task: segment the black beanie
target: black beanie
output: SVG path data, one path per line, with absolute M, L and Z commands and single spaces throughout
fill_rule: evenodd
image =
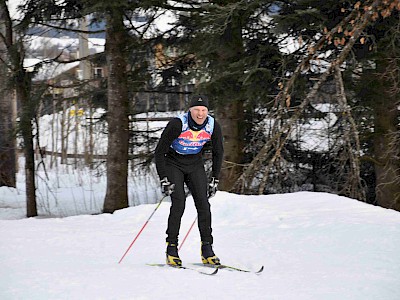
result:
M 206 96 L 202 95 L 196 95 L 192 96 L 189 107 L 200 106 L 204 106 L 208 108 L 209 107 L 208 98 Z

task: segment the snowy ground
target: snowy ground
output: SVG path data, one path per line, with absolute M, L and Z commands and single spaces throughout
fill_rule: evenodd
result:
M 26 219 L 23 158 L 19 159 L 20 172 L 17 177 L 17 189 L 0 187 L 0 300 L 95 299 L 135 300 L 140 299 L 250 299 L 301 300 L 400 300 L 400 213 L 331 194 L 305 192 L 281 195 L 243 196 L 220 192 L 211 200 L 213 217 L 214 249 L 223 263 L 245 268 L 257 269 L 263 264 L 265 271 L 259 275 L 222 270 L 213 276 L 202 275 L 192 271 L 147 266 L 146 263 L 164 263 L 165 232 L 170 202 L 164 201 L 120 265 L 119 260 L 156 207 L 157 199 L 161 198 L 158 180 L 154 170 L 150 174 L 136 169 L 130 172 L 128 194 L 131 207 L 111 214 L 101 214 L 106 188 L 105 165 L 98 165 L 92 170 L 73 163 L 61 165 L 59 161 L 51 170 L 49 156 L 45 162 L 46 170 L 37 160 L 37 192 L 39 217 Z M 184 263 L 200 262 L 200 244 L 198 231 L 195 226 L 181 249 L 180 255 Z M 48 130 L 56 118 L 41 119 L 42 146 L 59 151 Z M 182 240 L 196 216 L 193 201 L 189 196 L 181 230 Z M 105 149 L 104 137 L 96 136 L 99 154 Z M 151 124 L 160 127 L 164 124 Z
M 169 202 L 162 203 L 124 260 L 118 265 L 119 260 L 137 233 L 155 208 L 155 204 L 142 205 L 118 211 L 113 214 L 84 215 L 61 218 L 36 218 L 24 219 L 4 208 L 4 201 L 0 208 L 0 299 L 240 299 L 319 299 L 371 299 L 393 300 L 400 299 L 400 213 L 330 194 L 304 192 L 291 194 L 260 196 L 240 196 L 219 191 L 212 201 L 214 240 L 214 250 L 223 263 L 255 269 L 263 264 L 266 270 L 260 275 L 220 270 L 215 276 L 207 276 L 191 271 L 146 266 L 146 263 L 164 263 L 164 241 Z M 198 230 L 194 228 L 179 253 L 184 263 L 200 262 Z M 181 230 L 182 238 L 195 218 L 193 202 L 189 196 Z M 4 199 L 9 190 L 0 189 L 0 198 Z M 14 208 L 24 215 L 24 208 Z

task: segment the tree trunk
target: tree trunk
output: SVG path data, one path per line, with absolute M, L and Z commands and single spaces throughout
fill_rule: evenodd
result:
M 9 78 L 6 65 L 4 63 L 0 63 L 0 186 L 16 187 L 16 159 L 15 124 L 15 115 L 13 102 L 13 94 L 9 85 Z M 0 32 L 2 36 L 6 36 L 7 12 L 3 5 L 0 6 Z M 0 57 L 2 62 L 8 62 L 7 54 L 7 47 L 4 39 L 0 39 Z
M 221 98 L 217 105 L 217 120 L 221 123 L 222 131 L 224 138 L 224 161 L 221 172 L 220 179 L 220 189 L 227 191 L 231 190 L 234 184 L 239 177 L 242 171 L 244 136 L 244 119 L 243 102 L 241 90 L 241 84 L 238 80 L 237 74 L 233 74 L 219 79 L 216 84 L 226 84 L 234 88 L 233 90 L 223 91 L 221 95 L 216 96 Z M 218 58 L 216 64 L 219 71 L 216 72 L 217 77 L 227 72 L 234 65 L 244 52 L 243 45 L 241 16 L 235 16 L 235 18 L 230 18 L 227 24 L 223 25 L 224 30 L 219 38 L 219 48 L 217 52 Z M 231 1 L 220 0 L 215 2 L 223 6 Z
M 103 211 L 110 214 L 116 210 L 128 207 L 127 179 L 128 169 L 128 118 L 129 108 L 128 104 L 127 79 L 126 44 L 128 37 L 123 24 L 123 13 L 115 7 L 108 13 L 106 33 L 106 47 L 107 63 L 109 72 L 108 81 L 108 111 L 107 115 L 108 127 L 108 145 L 107 168 L 107 188 Z
M 0 77 L 1 81 L 0 92 L 0 186 L 16 187 L 16 152 L 15 129 L 15 114 L 13 111 L 13 96 L 6 86 L 8 81 L 6 73 L 4 70 L 3 66 L 0 66 Z
M 29 96 L 30 92 L 30 76 L 22 69 L 18 73 L 16 90 L 17 98 L 21 102 L 20 123 L 20 128 L 22 135 L 25 160 L 25 176 L 27 217 L 33 217 L 37 216 L 36 192 L 35 179 L 34 150 L 33 144 L 32 123 L 34 112 L 33 104 Z
M 15 119 L 13 119 L 14 115 L 12 106 L 12 94 L 8 91 L 0 87 L 1 91 L 0 92 L 0 186 L 16 187 L 16 175 L 15 177 L 16 169 L 15 136 L 15 127 L 14 125 Z M 1 74 L 0 74 L 1 78 L 6 78 Z
M 374 111 L 374 133 L 373 148 L 375 157 L 376 195 L 376 203 L 382 207 L 395 209 L 400 211 L 400 163 L 399 158 L 400 154 L 399 141 L 398 122 L 400 114 L 398 108 L 398 95 L 389 92 L 391 83 L 387 81 L 387 77 L 383 76 L 385 69 L 393 67 L 381 61 L 378 64 L 378 70 L 380 75 L 375 79 L 381 81 L 382 92 L 376 94 L 372 102 L 372 106 Z
M 224 139 L 224 161 L 222 171 L 220 177 L 221 186 L 220 187 L 221 190 L 229 190 L 240 176 L 242 169 L 240 163 L 242 162 L 243 154 L 242 150 L 243 148 L 243 128 L 242 124 L 243 116 L 243 107 L 242 103 L 237 101 L 238 102 L 232 102 L 228 104 L 223 108 L 219 108 L 217 112 L 218 116 L 218 120 L 221 125 Z
M 13 77 L 13 86 L 15 87 L 17 100 L 21 104 L 20 113 L 20 122 L 19 124 L 24 144 L 26 184 L 26 193 L 27 217 L 32 217 L 37 216 L 37 212 L 35 186 L 34 154 L 33 145 L 32 122 L 34 114 L 34 104 L 31 100 L 30 96 L 31 90 L 31 75 L 25 71 L 23 64 L 23 57 L 24 49 L 21 41 L 14 41 L 12 23 L 7 6 L 4 1 L 0 1 L 0 10 L 4 33 L 2 37 L 7 52 L 3 54 L 7 57 L 6 62 L 10 63 L 10 70 Z

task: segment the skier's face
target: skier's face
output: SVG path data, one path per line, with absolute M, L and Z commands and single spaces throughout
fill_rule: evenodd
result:
M 207 107 L 203 106 L 195 106 L 190 108 L 190 113 L 192 118 L 196 123 L 200 125 L 203 124 L 208 114 L 208 110 Z

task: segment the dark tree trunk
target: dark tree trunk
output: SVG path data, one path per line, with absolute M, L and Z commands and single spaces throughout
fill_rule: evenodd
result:
M 400 211 L 400 163 L 399 158 L 400 154 L 399 141 L 399 127 L 398 123 L 400 115 L 398 108 L 398 95 L 389 92 L 391 83 L 387 81 L 387 77 L 382 76 L 387 68 L 392 68 L 381 61 L 378 69 L 381 76 L 377 76 L 376 80 L 380 82 L 382 89 L 382 93 L 376 93 L 372 105 L 374 113 L 374 134 L 373 147 L 375 159 L 376 193 L 376 203 L 382 207 L 395 209 Z
M 243 121 L 243 108 L 242 103 L 237 101 L 238 102 L 232 102 L 228 104 L 223 108 L 219 108 L 217 112 L 219 121 L 221 125 L 224 139 L 224 162 L 222 171 L 220 176 L 221 190 L 229 190 L 240 176 L 242 168 L 240 164 L 243 158 L 243 138 L 242 140 L 243 132 L 243 126 L 241 126 Z
M 0 186 L 16 187 L 16 165 L 15 142 L 15 115 L 13 107 L 13 95 L 10 84 L 7 67 L 4 63 L 0 63 Z M 0 33 L 5 37 L 7 35 L 8 14 L 3 2 L 0 6 Z M 0 57 L 2 62 L 8 62 L 7 53 L 7 47 L 5 39 L 0 39 Z
M 128 175 L 128 118 L 129 108 L 128 103 L 127 80 L 126 43 L 128 37 L 124 27 L 122 11 L 115 8 L 110 11 L 107 19 L 106 40 L 106 47 L 107 63 L 109 72 L 108 81 L 108 111 L 107 115 L 108 127 L 108 146 L 107 169 L 107 188 L 103 211 L 110 214 L 116 210 L 128 207 L 127 177 Z
M 236 74 L 224 78 L 216 84 L 226 84 L 232 88 L 230 91 L 223 91 L 220 97 L 216 111 L 217 115 L 217 119 L 221 124 L 224 141 L 224 163 L 221 171 L 220 190 L 230 191 L 234 184 L 242 172 L 244 137 L 244 120 L 243 103 L 241 85 Z M 219 41 L 220 46 L 217 53 L 218 59 L 216 63 L 219 69 L 216 73 L 223 74 L 229 65 L 234 65 L 244 52 L 243 46 L 242 27 L 240 16 L 236 16 L 227 24 L 224 31 L 220 36 Z M 221 5 L 226 5 L 230 1 L 216 1 Z
M 37 216 L 36 192 L 35 179 L 34 147 L 33 146 L 32 122 L 34 118 L 34 104 L 30 98 L 30 81 L 31 83 L 30 75 L 21 69 L 16 77 L 17 81 L 16 90 L 17 99 L 19 100 L 21 105 L 20 118 L 20 129 L 23 140 L 23 148 L 25 159 L 25 174 L 27 217 L 33 217 Z
M 15 115 L 13 111 L 13 102 L 12 95 L 6 86 L 7 78 L 4 72 L 1 71 L 0 78 L 2 86 L 0 88 L 0 186 L 16 187 L 16 169 L 15 128 L 14 124 L 15 120 Z
M 6 52 L 2 54 L 6 57 L 6 62 L 9 62 L 10 76 L 13 80 L 12 85 L 15 88 L 17 100 L 20 104 L 20 120 L 19 125 L 24 143 L 23 147 L 25 156 L 26 194 L 27 217 L 32 217 L 37 216 L 37 211 L 35 185 L 34 153 L 33 146 L 32 123 L 34 116 L 34 104 L 30 96 L 31 94 L 31 75 L 27 73 L 23 65 L 23 56 L 24 50 L 21 41 L 15 41 L 13 38 L 13 26 L 6 3 L 1 0 L 0 5 L 1 20 L 4 27 L 2 29 L 3 33 L 2 38 L 2 42 L 4 42 Z

